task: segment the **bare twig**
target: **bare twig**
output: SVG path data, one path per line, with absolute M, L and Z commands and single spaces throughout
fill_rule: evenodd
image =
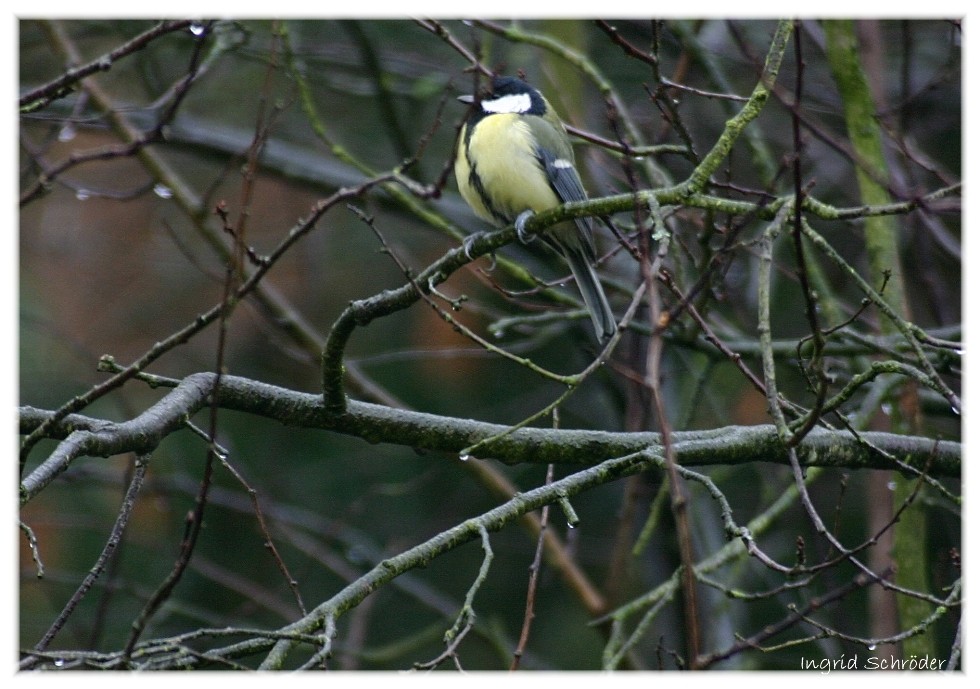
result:
M 513 653 L 513 659 L 509 669 L 513 672 L 517 670 L 529 639 L 531 626 L 535 614 L 534 610 L 539 576 L 542 564 L 542 555 L 544 551 L 545 537 L 548 527 L 549 505 L 545 505 L 540 511 L 540 533 L 530 567 L 524 618 L 522 625 L 518 643 Z M 544 485 L 548 485 L 553 481 L 554 465 L 548 464 Z
M 154 40 L 164 35 L 185 29 L 193 24 L 192 20 L 174 20 L 160 22 L 153 27 L 105 54 L 83 65 L 79 65 L 68 69 L 57 78 L 50 82 L 21 95 L 19 101 L 22 112 L 30 112 L 47 106 L 52 100 L 62 97 L 70 92 L 73 84 L 97 72 L 109 70 L 120 59 L 141 50 Z
M 39 652 L 45 651 L 76 608 L 100 576 L 111 559 L 121 541 L 136 503 L 136 499 L 144 480 L 149 460 L 149 456 L 136 456 L 134 464 L 134 471 L 108 539 L 98 558 L 58 616 L 32 650 Z M 26 659 L 22 669 L 29 669 L 38 657 L 32 655 Z

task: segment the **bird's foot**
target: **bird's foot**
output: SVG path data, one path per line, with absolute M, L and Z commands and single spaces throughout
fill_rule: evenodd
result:
M 534 215 L 534 212 L 530 210 L 524 210 L 516 219 L 514 223 L 518 237 L 522 243 L 528 244 L 535 239 L 536 235 L 529 235 L 525 229 L 524 229 L 528 220 Z
M 464 238 L 462 246 L 465 256 L 471 261 L 475 260 L 472 252 L 473 244 L 481 238 L 484 233 L 478 232 L 479 233 L 471 234 Z

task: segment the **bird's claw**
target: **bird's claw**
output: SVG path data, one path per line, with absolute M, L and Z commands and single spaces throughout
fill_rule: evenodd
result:
M 464 238 L 462 247 L 465 255 L 470 261 L 474 261 L 474 256 L 472 254 L 473 244 L 480 238 L 481 234 L 471 234 Z
M 518 216 L 514 222 L 518 237 L 522 243 L 527 244 L 534 240 L 537 237 L 534 235 L 529 235 L 525 229 L 524 229 L 528 220 L 534 215 L 534 212 L 530 210 L 526 210 Z

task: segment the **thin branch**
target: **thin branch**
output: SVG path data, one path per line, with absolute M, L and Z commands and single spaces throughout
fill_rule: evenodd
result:
M 458 670 L 463 670 L 457 654 L 457 649 L 476 622 L 476 615 L 474 607 L 474 599 L 477 592 L 486 579 L 493 557 L 493 552 L 491 548 L 487 528 L 482 524 L 478 524 L 477 529 L 480 537 L 484 555 L 480 568 L 476 577 L 468 590 L 461 610 L 451 628 L 445 632 L 444 637 L 447 646 L 444 652 L 431 661 L 415 664 L 416 669 L 433 670 L 448 659 L 452 659 Z
M 648 449 L 609 460 L 597 466 L 583 470 L 553 483 L 518 495 L 508 502 L 477 517 L 466 520 L 423 543 L 381 562 L 368 573 L 321 604 L 302 619 L 281 629 L 281 633 L 310 633 L 322 628 L 324 619 L 334 620 L 355 606 L 368 594 L 402 573 L 427 564 L 434 558 L 475 538 L 484 539 L 489 532 L 499 530 L 525 513 L 556 501 L 562 496 L 571 497 L 589 488 L 644 469 L 657 460 L 656 455 Z M 261 664 L 260 669 L 280 669 L 286 656 L 295 644 L 289 641 L 281 641 L 273 648 Z M 328 643 L 332 635 L 325 634 Z
M 540 513 L 540 531 L 535 550 L 529 570 L 529 578 L 526 597 L 524 618 L 518 642 L 513 654 L 513 658 L 509 670 L 517 671 L 529 639 L 532 622 L 535 616 L 535 605 L 538 586 L 538 581 L 542 565 L 542 555 L 544 551 L 545 537 L 548 527 L 548 522 L 550 511 L 549 506 L 545 504 Z M 548 485 L 553 481 L 554 465 L 549 463 L 546 473 L 544 485 Z
M 79 81 L 100 71 L 108 71 L 119 60 L 146 47 L 152 41 L 167 34 L 182 30 L 194 24 L 192 20 L 161 21 L 150 29 L 103 55 L 85 64 L 70 68 L 50 82 L 25 93 L 20 96 L 19 103 L 22 112 L 30 112 L 44 108 L 54 100 L 63 97 L 72 91 L 71 87 Z
M 175 85 L 171 102 L 160 115 L 154 126 L 145 132 L 138 131 L 118 112 L 110 106 L 110 99 L 98 84 L 91 80 L 85 80 L 84 87 L 98 106 L 103 106 L 109 114 L 109 119 L 124 143 L 83 152 L 74 152 L 58 164 L 44 167 L 43 172 L 34 185 L 21 194 L 20 205 L 24 206 L 41 195 L 55 178 L 72 167 L 91 161 L 134 156 L 141 152 L 150 144 L 162 140 L 164 128 L 175 116 L 200 70 L 211 27 L 208 23 L 203 28 L 200 39 L 196 41 L 186 73 Z M 52 41 L 71 62 L 79 62 L 77 47 L 60 21 L 49 21 L 44 25 L 52 37 Z
M 218 319 L 224 310 L 224 305 L 220 303 L 207 311 L 198 315 L 192 322 L 157 343 L 132 363 L 111 377 L 64 404 L 41 425 L 31 431 L 22 443 L 21 456 L 22 464 L 31 449 L 47 432 L 47 428 L 65 417 L 82 409 L 95 400 L 118 388 L 141 372 L 151 363 L 173 348 L 185 343 Z M 390 179 L 390 175 L 386 174 L 366 181 L 356 187 L 340 189 L 330 197 L 317 203 L 309 215 L 290 230 L 280 244 L 255 271 L 240 285 L 235 294 L 235 299 L 239 301 L 258 287 L 263 277 L 294 243 L 314 229 L 321 217 L 337 204 L 359 196 L 372 187 Z
M 149 461 L 149 456 L 137 456 L 135 460 L 133 474 L 109 536 L 99 556 L 58 616 L 32 650 L 40 653 L 45 651 L 84 597 L 100 576 L 111 559 L 121 541 L 136 502 L 137 496 L 143 484 Z M 30 669 L 32 660 L 25 659 L 27 664 L 20 669 Z M 37 659 L 32 653 L 29 658 Z

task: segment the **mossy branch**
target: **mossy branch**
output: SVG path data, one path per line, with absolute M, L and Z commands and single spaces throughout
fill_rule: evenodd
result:
M 359 437 L 371 443 L 383 442 L 458 456 L 460 451 L 484 439 L 500 436 L 483 448 L 484 455 L 506 463 L 538 463 L 595 464 L 607 458 L 621 456 L 661 443 L 661 434 L 534 428 L 523 428 L 507 434 L 508 426 L 396 409 L 352 400 L 340 415 L 324 405 L 322 395 L 303 393 L 235 376 L 222 376 L 215 403 L 221 408 L 257 415 L 294 427 L 317 428 Z M 108 456 L 128 452 L 149 453 L 168 435 L 183 427 L 189 417 L 206 405 L 214 384 L 214 373 L 199 373 L 188 376 L 165 397 L 131 421 L 116 423 L 73 414 L 49 425 L 48 437 L 63 439 L 56 449 L 26 477 L 21 485 L 21 502 L 29 501 L 80 457 Z M 818 429 L 814 429 L 797 447 L 807 466 L 895 469 L 894 456 L 914 468 L 939 476 L 958 476 L 960 471 L 961 445 L 957 442 L 883 433 L 863 433 L 858 439 L 849 432 Z M 772 426 L 735 426 L 702 431 L 675 432 L 672 437 L 679 465 L 740 464 L 759 461 L 787 464 L 785 449 Z M 50 419 L 52 412 L 24 406 L 21 410 L 21 432 L 28 433 Z

